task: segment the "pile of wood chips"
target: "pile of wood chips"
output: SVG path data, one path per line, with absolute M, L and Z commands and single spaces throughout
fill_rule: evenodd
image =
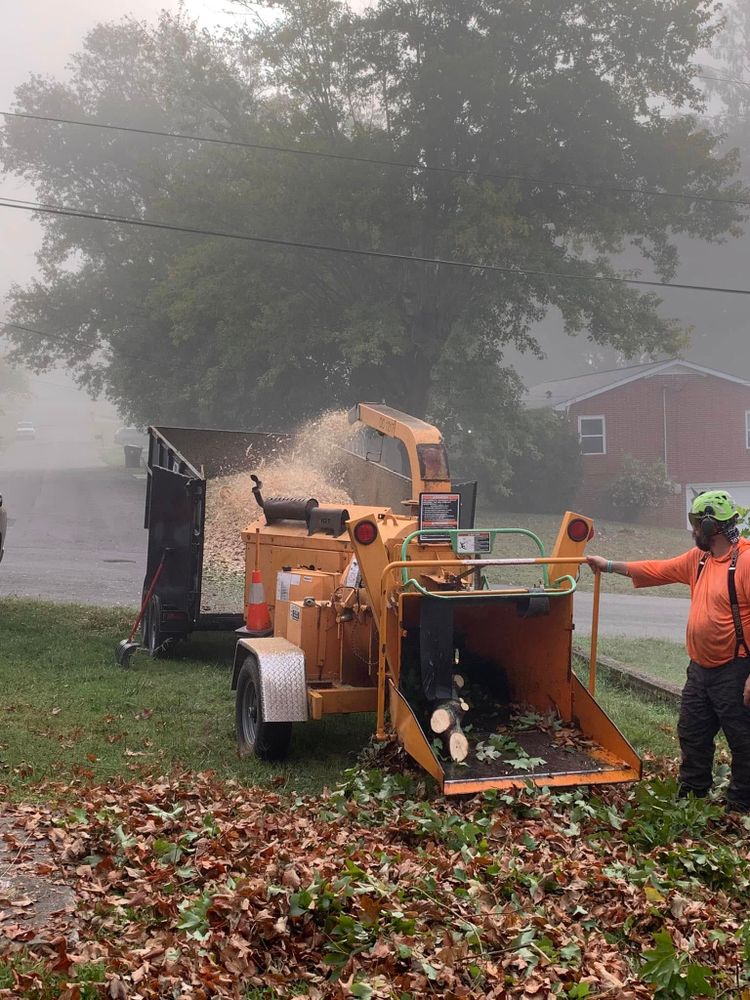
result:
M 351 503 L 351 498 L 342 485 L 341 474 L 336 468 L 337 453 L 344 444 L 351 431 L 344 411 L 331 411 L 303 426 L 287 452 L 267 460 L 253 461 L 246 471 L 211 479 L 207 482 L 204 557 L 204 568 L 212 573 L 244 574 L 245 550 L 240 531 L 263 516 L 252 493 L 254 484 L 250 477 L 252 472 L 261 479 L 263 498 L 281 496 L 317 499 L 322 506 Z

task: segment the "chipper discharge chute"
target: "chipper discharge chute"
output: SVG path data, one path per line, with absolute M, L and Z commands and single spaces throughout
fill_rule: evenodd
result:
M 593 675 L 587 690 L 571 670 L 574 591 L 593 523 L 582 515 L 566 512 L 552 553 L 546 557 L 540 540 L 524 529 L 473 529 L 473 494 L 451 482 L 442 438 L 434 427 L 386 406 L 360 404 L 352 413 L 367 430 L 360 460 L 397 470 L 386 485 L 401 496 L 379 504 L 365 502 L 366 475 L 360 470 L 357 503 L 332 508 L 316 498 L 263 497 L 260 481 L 255 492 L 262 514 L 242 532 L 246 547 L 246 594 L 253 576 L 266 582 L 273 635 L 244 635 L 237 644 L 233 676 L 239 751 L 270 760 L 286 755 L 293 723 L 345 712 L 376 712 L 378 738 L 397 737 L 411 756 L 435 778 L 446 795 L 526 784 L 559 786 L 636 780 L 642 771 L 639 757 L 593 698 Z M 513 532 L 537 543 L 539 554 L 532 558 L 494 558 L 495 541 Z M 507 572 L 534 574 L 524 585 L 490 582 L 490 576 Z M 380 438 L 397 442 L 396 448 L 380 445 Z M 596 622 L 592 625 L 592 653 L 596 638 Z

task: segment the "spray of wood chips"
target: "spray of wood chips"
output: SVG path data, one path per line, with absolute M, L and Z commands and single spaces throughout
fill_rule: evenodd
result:
M 302 426 L 288 449 L 264 459 L 249 458 L 247 470 L 208 480 L 206 487 L 206 507 L 203 580 L 201 611 L 241 612 L 243 601 L 245 550 L 240 531 L 263 516 L 252 492 L 251 472 L 261 478 L 263 497 L 282 496 L 317 499 L 321 505 L 344 505 L 352 501 L 343 486 L 337 462 L 339 452 L 353 433 L 345 410 L 327 412 Z

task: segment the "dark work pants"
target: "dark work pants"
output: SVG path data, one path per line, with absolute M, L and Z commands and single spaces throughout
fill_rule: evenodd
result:
M 679 775 L 681 794 L 692 792 L 697 795 L 705 795 L 711 787 L 715 737 L 720 729 L 724 730 L 732 755 L 731 780 L 727 798 L 728 803 L 743 809 L 750 809 L 750 708 L 743 706 L 743 687 L 750 671 L 750 659 L 742 657 L 716 668 L 705 668 L 691 660 L 688 667 L 686 684 L 683 690 L 678 725 L 678 732 L 682 757 Z

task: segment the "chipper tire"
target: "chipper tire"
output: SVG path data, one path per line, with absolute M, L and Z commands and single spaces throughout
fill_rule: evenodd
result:
M 261 719 L 261 690 L 259 664 L 251 653 L 244 660 L 237 679 L 236 694 L 236 737 L 239 754 L 243 757 L 253 755 L 264 761 L 276 761 L 285 759 L 288 753 L 291 738 L 292 722 L 268 722 Z

